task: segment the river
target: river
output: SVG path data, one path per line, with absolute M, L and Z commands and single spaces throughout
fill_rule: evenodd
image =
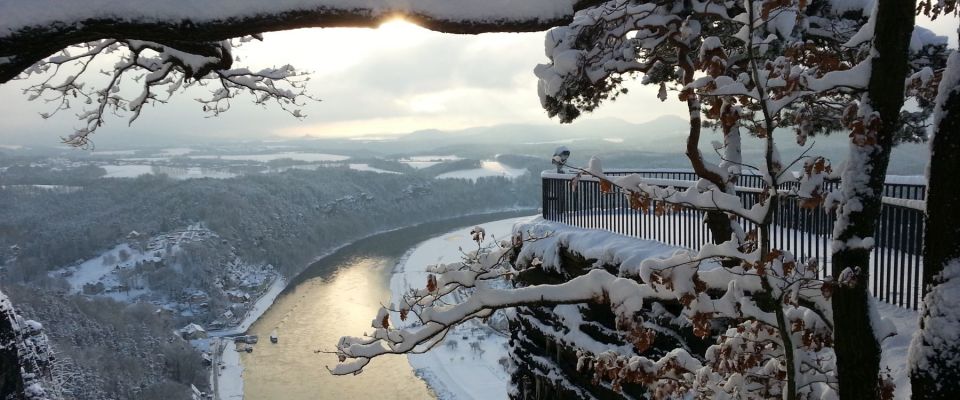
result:
M 344 247 L 335 253 L 316 262 L 292 281 L 276 301 L 250 329 L 248 333 L 257 335 L 262 339 L 253 352 L 242 354 L 245 400 L 350 399 L 422 399 L 435 397 L 423 381 L 415 375 L 405 356 L 386 356 L 372 361 L 360 375 L 332 377 L 325 367 L 337 364 L 336 355 L 314 352 L 332 350 L 339 337 L 346 335 L 358 335 L 371 330 L 370 324 L 381 304 L 390 302 L 389 282 L 392 269 L 405 253 L 420 242 L 455 229 L 491 221 L 529 215 L 531 211 L 490 214 L 459 218 L 421 225 L 376 235 Z M 272 345 L 268 338 L 275 330 L 280 342 Z

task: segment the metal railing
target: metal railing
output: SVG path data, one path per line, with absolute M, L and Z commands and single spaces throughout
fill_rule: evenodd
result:
M 585 228 L 603 229 L 628 236 L 660 241 L 672 245 L 697 250 L 701 244 L 712 241 L 711 235 L 703 221 L 704 212 L 690 207 L 679 207 L 659 216 L 657 210 L 667 210 L 667 205 L 651 200 L 648 210 L 631 208 L 627 196 L 618 188 L 604 194 L 596 178 L 585 176 L 573 183 L 574 174 L 543 172 L 542 177 L 542 212 L 545 219 Z M 918 309 L 922 292 L 922 249 L 924 225 L 923 203 L 926 188 L 923 184 L 890 182 L 884 186 L 884 200 L 874 236 L 875 246 L 871 256 L 869 285 L 872 292 L 879 300 L 906 308 Z M 821 261 L 820 277 L 829 273 L 833 226 L 836 220 L 835 214 L 818 206 L 812 209 L 800 207 L 797 197 L 784 196 L 779 203 L 771 229 L 771 241 L 774 248 L 791 251 L 800 262 L 814 257 Z M 693 171 L 636 170 L 604 171 L 607 176 L 638 174 L 646 178 L 671 180 L 680 189 L 695 183 L 698 178 Z M 740 175 L 737 193 L 745 207 L 750 207 L 759 200 L 762 177 L 755 175 Z M 839 182 L 829 181 L 824 183 L 826 191 L 837 189 Z M 750 222 L 740 219 L 741 224 L 747 232 L 755 227 Z M 790 189 L 794 182 L 783 185 L 781 189 Z

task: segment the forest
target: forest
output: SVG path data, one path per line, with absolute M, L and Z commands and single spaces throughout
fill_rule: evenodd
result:
M 572 153 L 560 140 L 551 160 L 567 192 L 541 190 L 542 200 L 616 197 L 623 205 L 614 213 L 588 209 L 588 215 L 621 222 L 630 212 L 654 219 L 692 212 L 709 233 L 699 245 L 681 247 L 544 221 L 516 226 L 511 240 L 488 242 L 482 227 L 469 230 L 476 247 L 456 261 L 425 266 L 421 285 L 370 312 L 370 327 L 346 333 L 319 354 L 336 359 L 331 375 L 358 375 L 383 356 L 419 354 L 436 346 L 456 327 L 505 309 L 510 320 L 512 364 L 508 395 L 514 398 L 615 397 L 742 399 L 954 399 L 960 396 L 960 245 L 960 193 L 954 190 L 960 144 L 960 54 L 920 19 L 956 21 L 960 8 L 956 0 L 608 0 L 374 1 L 311 0 L 269 3 L 220 3 L 204 9 L 181 9 L 176 2 L 138 2 L 131 8 L 42 7 L 56 0 L 38 0 L 40 5 L 0 20 L 0 81 L 35 79 L 22 94 L 52 105 L 42 118 L 73 107 L 81 110 L 62 143 L 88 149 L 118 115 L 133 123 L 176 94 L 199 88 L 208 89 L 194 104 L 210 117 L 222 116 L 243 96 L 299 119 L 316 99 L 308 92 L 309 73 L 292 65 L 273 63 L 249 69 L 233 51 L 271 31 L 313 27 L 375 27 L 399 16 L 432 31 L 461 34 L 545 31 L 541 51 L 547 59 L 533 68 L 540 114 L 566 125 L 621 104 L 639 81 L 648 96 L 632 113 L 670 102 L 685 125 L 673 157 L 688 164 L 693 178 L 684 180 L 611 170 L 639 151 L 634 147 L 607 159 Z M 356 239 L 354 234 L 457 213 L 537 204 L 536 178 L 435 181 L 450 171 L 442 164 L 421 173 L 372 177 L 338 169 L 245 175 L 229 179 L 174 182 L 161 176 L 112 181 L 94 179 L 80 190 L 61 188 L 54 194 L 14 187 L 3 190 L 3 258 L 10 260 L 9 275 L 21 281 L 53 279 L 41 272 L 88 257 L 135 230 L 153 234 L 200 222 L 234 245 L 242 258 L 275 266 L 290 277 L 308 260 L 307 244 Z M 876 236 L 900 227 L 883 217 L 891 206 L 922 213 L 922 231 L 907 239 L 922 239 L 922 262 L 913 269 L 921 284 L 921 309 L 883 311 L 871 287 Z M 812 258 L 773 239 L 786 206 L 826 213 L 829 225 L 818 234 L 829 254 Z M 926 162 L 923 198 L 893 198 L 885 193 L 893 150 L 898 144 L 927 142 Z M 39 329 L 4 303 L 10 328 L 0 332 L 14 338 L 2 365 L 34 369 L 36 356 L 20 363 L 16 349 L 42 341 Z M 15 374 L 1 389 L 21 397 L 44 392 L 34 373 Z M 105 54 L 119 59 L 101 72 L 107 79 L 90 81 L 83 73 Z M 901 346 L 897 371 L 882 368 L 892 338 L 899 336 Z M 889 314 L 905 314 L 914 327 L 898 332 Z M 403 99 L 429 113 L 450 105 Z M 826 135 L 840 140 L 826 150 L 813 145 Z M 478 160 L 456 160 L 456 168 L 475 167 Z M 511 156 L 503 159 L 526 165 L 533 160 Z M 786 143 L 796 143 L 800 151 L 782 153 Z M 558 212 L 580 218 L 579 211 L 561 207 Z M 590 193 L 574 193 L 583 181 Z M 888 268 L 905 268 L 888 259 Z

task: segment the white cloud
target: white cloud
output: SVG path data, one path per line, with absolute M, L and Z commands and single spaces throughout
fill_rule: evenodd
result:
M 380 29 L 339 28 L 299 30 L 266 34 L 264 42 L 251 42 L 237 50 L 242 65 L 254 67 L 289 64 L 314 72 L 310 91 L 323 102 L 309 104 L 303 111 L 309 117 L 304 121 L 296 120 L 275 107 L 260 108 L 241 98 L 233 102 L 233 109 L 218 118 L 206 118 L 191 93 L 178 95 L 171 103 L 147 108 L 139 121 L 128 128 L 125 119 L 111 118 L 94 139 L 105 139 L 119 135 L 161 135 L 171 133 L 245 138 L 273 135 L 346 135 L 402 133 L 420 129 L 457 129 L 506 123 L 557 123 L 547 119 L 536 95 L 536 79 L 532 72 L 535 65 L 546 61 L 543 51 L 543 33 L 463 35 L 441 34 L 396 21 Z M 28 102 L 19 90 L 25 82 L 12 82 L 0 87 L 0 96 L 8 101 L 0 111 L 0 142 L 15 135 L 37 137 L 53 146 L 77 124 L 73 111 L 46 120 L 40 119 L 39 112 L 49 111 L 49 106 L 40 102 Z M 685 116 L 685 106 L 673 96 L 663 103 L 656 99 L 656 88 L 643 86 L 634 80 L 626 85 L 631 92 L 580 118 L 587 119 L 615 117 L 632 122 L 644 122 L 665 114 Z M 919 22 L 956 43 L 956 18 L 942 17 L 933 23 L 920 18 Z

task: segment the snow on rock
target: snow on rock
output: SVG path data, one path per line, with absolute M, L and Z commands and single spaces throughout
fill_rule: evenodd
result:
M 363 1 L 347 0 L 209 0 L 201 2 L 190 0 L 168 0 L 164 1 L 142 0 L 117 1 L 113 0 L 35 0 L 31 1 L 0 1 L 0 38 L 30 27 L 46 27 L 54 25 L 63 27 L 80 26 L 85 20 L 98 19 L 116 19 L 129 22 L 186 24 L 249 18 L 271 14 L 310 11 L 325 11 L 332 14 L 346 12 L 372 18 L 383 18 L 395 15 L 416 15 L 429 19 L 472 22 L 496 22 L 538 20 L 549 21 L 572 15 L 577 0 L 486 0 L 482 1 L 468 0 L 367 0 Z
M 17 311 L 4 293 L 0 292 L 0 353 L 3 357 L 5 389 L 17 390 L 22 387 L 23 393 L 4 393 L 4 398 L 19 398 L 35 400 L 59 399 L 49 395 L 59 393 L 60 381 L 55 378 L 53 369 L 56 358 L 48 338 L 42 330 L 43 326 L 38 322 L 23 318 Z M 52 393 L 47 393 L 50 388 Z
M 450 331 L 444 342 L 424 354 L 409 354 L 408 359 L 418 375 L 425 380 L 441 399 L 506 399 L 509 376 L 504 366 L 507 355 L 507 338 L 496 333 L 487 325 L 474 320 L 460 325 Z M 459 249 L 477 248 L 467 226 L 425 241 L 412 250 L 395 268 L 390 284 L 393 304 L 401 304 L 402 295 L 410 290 L 423 288 L 427 280 L 427 267 L 432 264 L 454 262 L 462 257 Z M 513 224 L 529 221 L 530 216 L 486 223 L 479 226 L 490 238 L 505 239 L 510 237 Z M 394 326 L 404 326 L 405 322 L 394 319 Z
M 922 320 L 923 330 L 918 330 L 913 337 L 909 352 L 909 364 L 913 367 L 936 378 L 940 368 L 960 368 L 960 354 L 957 350 L 960 346 L 960 297 L 960 259 L 954 259 L 946 264 L 940 274 L 932 280 L 936 283 L 924 298 Z
M 542 263 L 542 268 L 549 270 L 556 270 L 561 266 L 560 249 L 567 249 L 588 259 L 596 259 L 595 266 L 610 265 L 618 266 L 624 275 L 633 275 L 639 272 L 643 261 L 652 257 L 667 258 L 680 248 L 654 241 L 637 239 L 620 235 L 604 230 L 583 229 L 538 219 L 528 223 L 518 225 L 514 231 L 522 234 L 524 238 L 536 237 L 541 239 L 524 244 L 517 260 L 518 264 L 528 264 L 537 259 Z

